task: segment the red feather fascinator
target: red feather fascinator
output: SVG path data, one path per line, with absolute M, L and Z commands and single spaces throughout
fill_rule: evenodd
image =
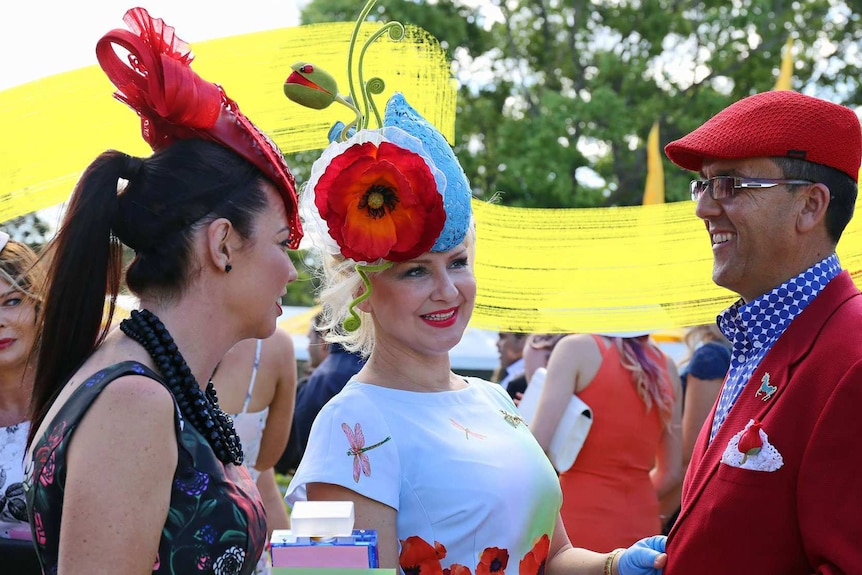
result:
M 176 35 L 173 27 L 156 18 L 152 18 L 143 7 L 128 10 L 123 19 L 130 30 L 115 29 L 104 35 L 97 44 L 96 53 L 100 65 L 117 89 L 114 96 L 136 111 L 140 117 L 143 138 L 155 151 L 183 139 L 202 139 L 216 142 L 230 149 L 256 166 L 276 185 L 285 205 L 291 229 L 291 248 L 296 249 L 303 235 L 298 213 L 295 181 L 280 151 L 270 139 L 245 116 L 219 85 L 203 80 L 190 66 L 194 56 L 188 44 Z M 114 48 L 115 44 L 128 51 L 127 61 L 121 60 Z

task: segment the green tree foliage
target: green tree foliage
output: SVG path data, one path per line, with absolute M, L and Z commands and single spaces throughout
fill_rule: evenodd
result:
M 291 259 L 298 273 L 298 279 L 286 285 L 286 294 L 282 297 L 282 305 L 301 306 L 312 306 L 316 303 L 314 294 L 317 288 L 316 273 L 317 266 L 311 255 L 305 250 L 290 251 Z
M 576 207 L 640 204 L 646 175 L 646 138 L 654 120 L 661 120 L 661 146 L 689 132 L 729 103 L 751 94 L 772 89 L 777 78 L 783 47 L 789 36 L 795 39 L 794 89 L 854 107 L 862 104 L 859 82 L 862 53 L 861 1 L 855 0 L 700 0 L 488 0 L 478 13 L 475 0 L 379 0 L 371 19 L 400 21 L 421 26 L 437 37 L 453 58 L 453 70 L 460 82 L 455 147 L 478 197 L 500 196 L 502 204 L 537 207 Z M 362 5 L 355 0 L 311 0 L 302 13 L 303 23 L 354 20 Z M 685 199 L 689 175 L 664 159 L 667 201 Z M 487 14 L 503 15 L 490 24 Z
M 451 56 L 455 47 L 463 47 L 474 53 L 482 53 L 492 48 L 492 37 L 477 23 L 473 8 L 465 5 L 447 0 L 431 3 L 423 1 L 401 0 L 383 0 L 378 3 L 369 15 L 368 21 L 383 21 L 397 20 L 403 23 L 419 25 L 438 39 Z M 355 21 L 364 3 L 353 0 L 313 0 L 302 11 L 301 19 L 304 24 L 326 22 Z

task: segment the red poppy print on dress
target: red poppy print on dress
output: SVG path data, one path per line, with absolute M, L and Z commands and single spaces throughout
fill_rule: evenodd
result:
M 327 223 L 330 235 L 338 244 L 343 255 L 356 261 L 372 262 L 382 258 L 391 261 L 403 261 L 411 259 L 430 250 L 444 226 L 446 217 L 442 198 L 431 170 L 420 155 L 384 140 L 379 146 L 369 142 L 354 145 L 332 159 L 315 187 L 315 204 L 321 216 Z
M 476 568 L 476 575 L 487 575 L 498 574 L 503 575 L 507 566 L 509 558 L 508 550 L 495 547 L 485 548 L 480 557 L 480 561 Z
M 546 533 L 538 539 L 531 550 L 525 556 L 520 562 L 519 567 L 519 575 L 544 575 L 546 563 L 549 552 L 550 541 L 549 537 Z
M 433 547 L 421 538 L 417 536 L 411 536 L 401 542 L 401 551 L 399 557 L 399 564 L 405 575 L 444 575 L 440 561 L 446 557 L 446 549 L 444 545 L 436 541 Z
M 443 569 L 443 575 L 472 575 L 471 571 L 468 567 L 458 564 L 452 564 L 450 567 Z

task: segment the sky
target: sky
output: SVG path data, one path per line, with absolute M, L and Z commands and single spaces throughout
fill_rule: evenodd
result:
M 122 18 L 126 10 L 135 6 L 144 6 L 153 17 L 161 18 L 176 29 L 178 36 L 193 46 L 195 42 L 228 36 L 297 25 L 299 21 L 299 10 L 308 0 L 7 0 L 2 8 L 3 16 L 0 20 L 0 90 L 58 73 L 97 63 L 94 52 L 96 43 L 103 34 L 114 28 L 125 28 Z

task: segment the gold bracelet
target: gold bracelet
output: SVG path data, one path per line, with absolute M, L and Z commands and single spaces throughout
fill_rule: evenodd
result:
M 624 548 L 619 548 L 612 551 L 607 557 L 604 564 L 603 571 L 603 575 L 613 575 L 613 563 L 615 558 L 625 550 Z

